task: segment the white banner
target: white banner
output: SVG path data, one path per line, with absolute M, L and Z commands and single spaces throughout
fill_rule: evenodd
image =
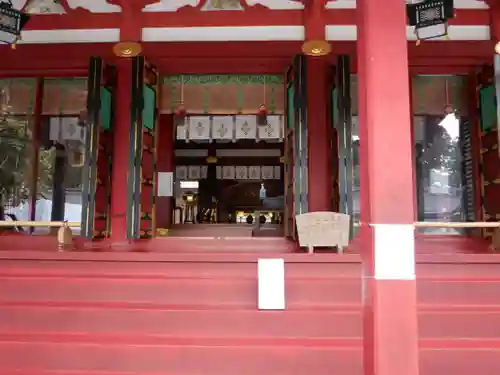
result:
M 247 116 L 236 116 L 235 123 L 235 139 L 256 139 L 257 135 L 257 129 L 256 116 L 245 115 Z
M 61 142 L 66 141 L 79 141 L 83 143 L 85 142 L 85 127 L 79 125 L 79 117 L 51 117 L 50 122 L 49 139 L 53 141 Z
M 274 179 L 275 179 L 279 180 L 281 177 L 281 166 L 274 166 Z
M 281 175 L 281 166 L 216 166 L 216 179 L 243 180 L 262 180 L 280 179 Z M 175 175 L 175 181 L 197 180 L 206 179 L 208 172 L 208 165 L 191 165 L 189 166 L 176 166 Z
M 188 179 L 191 180 L 199 180 L 201 177 L 201 167 L 199 166 L 189 166 L 188 169 Z
M 77 141 L 84 142 L 85 134 L 85 128 L 79 125 L 79 117 L 63 117 L 61 124 L 61 131 L 62 139 L 66 141 Z
M 238 180 L 244 180 L 248 179 L 248 167 L 244 166 L 236 166 L 236 170 L 235 172 L 237 181 Z
M 268 115 L 267 118 L 267 124 L 263 126 L 258 126 L 258 135 L 259 139 L 266 140 L 282 140 L 282 116 L 274 115 Z
M 188 170 L 187 166 L 176 166 L 175 175 L 175 179 L 178 181 L 182 180 L 186 180 L 188 177 Z
M 248 178 L 251 180 L 260 180 L 261 178 L 261 167 L 259 166 L 250 166 L 248 170 Z
M 265 180 L 273 179 L 274 177 L 274 166 L 262 166 L 261 171 L 262 179 Z
M 176 127 L 176 139 L 179 140 L 188 140 L 188 125 L 187 118 L 185 117 L 183 118 L 175 119 Z
M 193 116 L 189 118 L 189 140 L 198 141 L 210 141 L 210 120 L 209 116 Z
M 222 171 L 222 179 L 235 179 L 235 167 L 233 166 L 223 166 Z
M 62 121 L 60 117 L 51 117 L 50 120 L 49 139 L 53 141 L 58 141 L 62 139 L 61 132 L 61 123 Z
M 221 140 L 230 141 L 234 139 L 234 118 L 231 116 L 214 116 L 212 119 L 212 140 Z

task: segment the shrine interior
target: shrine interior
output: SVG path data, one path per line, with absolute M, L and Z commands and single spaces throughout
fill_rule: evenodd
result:
M 283 158 L 284 148 L 284 80 L 282 75 L 179 75 L 164 77 L 164 106 L 169 109 L 165 121 L 174 124 L 174 197 L 175 207 L 173 211 L 171 235 L 193 235 L 204 225 L 231 226 L 234 230 L 226 233 L 236 236 L 283 236 L 284 188 Z

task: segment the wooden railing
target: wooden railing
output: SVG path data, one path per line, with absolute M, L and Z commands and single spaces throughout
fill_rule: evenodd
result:
M 57 221 L 20 221 L 22 220 L 14 221 L 10 221 L 2 220 L 0 223 L 0 227 L 33 227 L 31 228 L 40 227 L 59 228 L 57 235 L 57 239 L 58 245 L 60 250 L 72 245 L 73 240 L 73 236 L 71 228 L 81 228 L 81 222 Z
M 500 228 L 500 222 L 417 222 L 413 224 L 417 228 Z

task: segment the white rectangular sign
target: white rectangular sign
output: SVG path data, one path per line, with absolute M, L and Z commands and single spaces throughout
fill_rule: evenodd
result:
M 173 195 L 173 172 L 158 172 L 158 187 L 157 196 L 162 197 L 172 197 Z
M 285 310 L 285 272 L 284 259 L 258 259 L 258 310 Z

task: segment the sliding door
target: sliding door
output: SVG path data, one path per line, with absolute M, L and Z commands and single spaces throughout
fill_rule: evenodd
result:
M 91 240 L 109 237 L 110 231 L 111 174 L 113 149 L 112 118 L 113 96 L 116 80 L 116 71 L 114 67 L 106 64 L 99 57 L 91 57 L 89 64 L 87 99 L 87 112 L 84 119 L 86 128 L 85 143 L 82 202 L 81 236 Z
M 155 201 L 156 193 L 156 182 L 157 124 L 158 102 L 159 98 L 158 73 L 154 67 L 146 63 L 144 57 L 140 56 L 133 59 L 132 77 L 130 139 L 128 194 L 127 217 L 127 238 L 150 238 L 155 236 L 156 232 Z
M 339 56 L 337 60 L 335 86 L 332 92 L 332 101 L 334 124 L 337 133 L 338 147 L 338 156 L 337 160 L 338 170 L 339 212 L 347 214 L 353 218 L 355 201 L 359 196 L 359 192 L 355 191 L 353 182 L 354 172 L 353 168 L 355 147 L 358 140 L 356 135 L 353 132 L 353 128 L 351 98 L 351 83 L 350 60 L 349 56 Z M 351 220 L 351 225 L 350 232 L 352 237 L 353 231 L 352 224 L 354 220 Z
M 294 63 L 287 73 L 286 82 L 286 96 L 285 100 L 286 112 L 285 153 L 285 235 L 295 239 L 296 237 L 295 216 L 308 211 L 308 154 L 307 131 L 307 99 L 305 67 L 305 57 L 301 55 L 294 57 Z

